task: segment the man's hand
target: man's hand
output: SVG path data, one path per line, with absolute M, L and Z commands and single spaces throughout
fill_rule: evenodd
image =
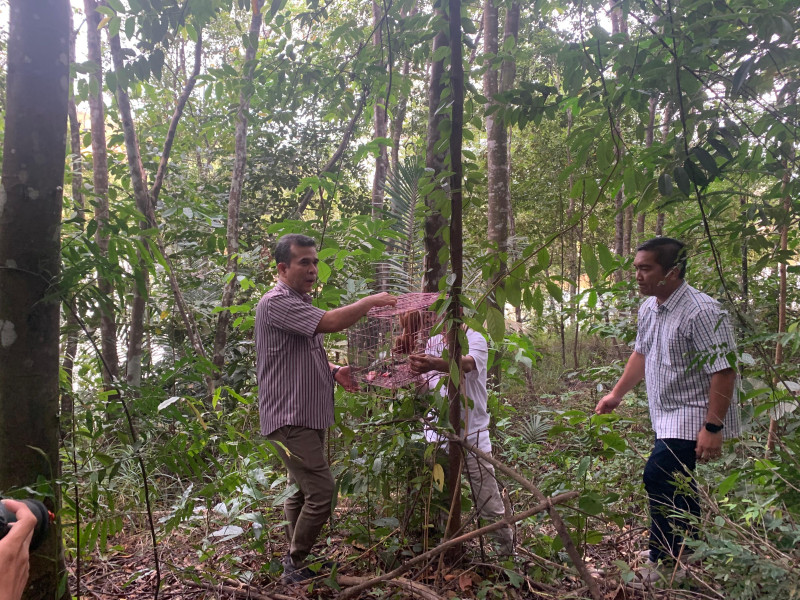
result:
M 408 361 L 410 369 L 413 373 L 422 374 L 432 371 L 447 372 L 447 363 L 443 359 L 427 354 L 416 354 L 409 356 Z
M 595 414 L 608 414 L 612 412 L 620 405 L 622 398 L 616 396 L 613 392 L 604 396 L 597 404 L 595 408 Z
M 344 387 L 349 392 L 358 392 L 360 388 L 352 375 L 352 371 L 350 366 L 344 366 L 339 368 L 335 376 L 335 381 Z
M 397 297 L 385 292 L 380 293 L 371 295 L 364 298 L 369 302 L 372 307 L 395 306 L 397 303 Z
M 696 459 L 702 462 L 706 462 L 720 457 L 723 438 L 722 432 L 713 433 L 702 427 L 699 432 L 697 437 L 696 452 Z
M 5 507 L 16 514 L 17 521 L 11 524 L 9 533 L 0 542 L 0 600 L 17 600 L 21 597 L 28 580 L 29 568 L 29 546 L 38 520 L 24 503 L 12 500 L 4 500 Z

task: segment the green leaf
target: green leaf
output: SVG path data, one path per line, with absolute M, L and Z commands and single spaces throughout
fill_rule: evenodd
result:
M 603 510 L 604 504 L 595 492 L 589 492 L 581 495 L 579 499 L 579 509 L 590 515 L 599 515 Z
M 700 147 L 695 147 L 692 152 L 696 155 L 701 165 L 708 173 L 711 178 L 716 177 L 720 171 L 715 160 L 708 151 Z
M 126 9 L 120 0 L 107 0 L 107 4 L 117 13 L 125 13 Z
M 678 188 L 684 195 L 688 196 L 691 191 L 691 183 L 688 175 L 684 168 L 679 166 L 676 166 L 673 171 L 673 175 Z
M 437 62 L 442 60 L 450 55 L 450 46 L 441 46 L 434 52 L 431 58 L 431 62 Z
M 736 97 L 747 80 L 750 70 L 754 62 L 754 58 L 749 58 L 739 67 L 733 77 L 731 89 L 731 97 Z
M 662 173 L 659 177 L 658 181 L 658 185 L 659 193 L 663 196 L 669 196 L 673 193 L 673 188 L 672 179 L 668 173 Z
M 725 495 L 731 490 L 738 480 L 741 474 L 741 471 L 734 471 L 719 484 L 718 489 L 718 493 L 721 495 Z
M 559 303 L 563 302 L 563 292 L 559 285 L 552 281 L 548 279 L 545 283 L 549 294 Z
M 533 308 L 537 313 L 540 318 L 543 314 L 544 302 L 544 297 L 541 288 L 537 286 L 533 294 L 532 303 L 531 303 Z
M 608 248 L 605 244 L 599 243 L 596 247 L 598 254 L 599 261 L 603 269 L 608 272 L 614 270 L 616 266 L 616 262 L 612 254 Z
M 490 305 L 487 312 L 487 330 L 493 340 L 499 343 L 503 340 L 505 333 L 505 320 L 503 315 L 500 310 Z
M 590 245 L 588 244 L 583 244 L 581 248 L 581 253 L 587 275 L 592 283 L 594 284 L 598 278 L 599 264 L 597 259 Z
M 709 138 L 708 143 L 716 150 L 719 155 L 728 160 L 733 160 L 733 156 L 728 148 L 722 141 L 715 138 Z

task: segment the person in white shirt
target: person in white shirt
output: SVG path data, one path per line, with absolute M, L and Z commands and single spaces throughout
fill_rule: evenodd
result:
M 466 411 L 462 408 L 463 429 L 466 433 L 466 441 L 489 455 L 492 451 L 488 429 L 490 417 L 487 411 L 487 379 L 488 345 L 483 335 L 471 329 L 466 329 L 468 346 L 462 359 L 463 381 L 463 392 L 469 404 Z M 471 488 L 479 517 L 492 522 L 504 517 L 505 512 L 493 465 L 466 451 L 465 469 Z M 427 343 L 425 353 L 409 356 L 409 364 L 413 372 L 422 375 L 429 390 L 435 390 L 449 369 L 447 361 L 441 358 L 446 345 L 444 336 L 440 334 L 432 337 Z M 498 554 L 507 556 L 514 555 L 513 528 L 506 526 L 490 534 L 497 547 Z M 427 440 L 439 443 L 445 440 L 429 431 L 426 435 Z M 447 395 L 447 386 L 444 382 L 440 388 L 442 395 Z

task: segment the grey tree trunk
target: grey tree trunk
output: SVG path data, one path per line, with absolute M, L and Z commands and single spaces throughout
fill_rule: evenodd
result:
M 441 213 L 439 202 L 444 200 L 442 187 L 438 186 L 425 199 L 430 212 L 426 217 L 424 225 L 425 261 L 423 280 L 423 290 L 427 292 L 438 291 L 439 280 L 445 275 L 448 261 L 442 260 L 440 253 L 445 246 L 443 230 L 447 223 Z M 426 167 L 432 171 L 434 181 L 438 182 L 441 174 L 445 169 L 447 139 L 443 139 L 440 130 L 440 126 L 445 117 L 444 112 L 439 110 L 445 84 L 444 59 L 431 62 L 428 101 L 428 115 L 426 162 Z M 448 38 L 444 31 L 439 31 L 434 38 L 432 50 L 434 54 L 438 49 L 448 45 Z M 443 18 L 444 14 L 441 4 L 442 0 L 438 0 L 434 5 L 434 12 Z
M 54 495 L 47 502 L 57 511 L 61 498 L 56 480 L 60 476 L 58 411 L 59 405 L 59 303 L 57 289 L 60 272 L 60 232 L 68 113 L 69 49 L 69 0 L 11 0 L 7 61 L 6 115 L 2 171 L 2 202 L 0 206 L 0 383 L 0 486 L 5 493 L 29 486 Z M 30 578 L 24 599 L 56 599 L 58 586 L 64 570 L 59 526 L 55 527 L 39 550 L 31 557 Z
M 388 172 L 388 151 L 386 146 L 381 144 L 376 158 L 371 197 L 372 209 L 372 215 L 374 219 L 382 218 L 384 206 L 384 188 Z M 387 79 L 385 90 L 378 86 L 377 92 L 374 96 L 374 109 L 373 113 L 374 131 L 374 138 L 386 138 L 388 134 L 388 120 L 386 102 L 390 83 Z M 379 52 L 383 44 L 383 22 L 381 6 L 374 0 L 372 4 L 373 22 L 374 33 L 372 43 Z M 381 292 L 386 290 L 388 275 L 385 262 L 378 262 L 376 269 L 376 289 Z
M 240 94 L 235 133 L 235 153 L 228 205 L 227 230 L 227 280 L 223 290 L 221 306 L 215 334 L 212 360 L 217 369 L 217 379 L 221 378 L 225 360 L 225 351 L 231 314 L 228 309 L 232 306 L 235 293 L 238 287 L 239 218 L 242 192 L 247 159 L 247 114 L 249 110 L 253 90 L 252 84 L 255 67 L 254 63 L 258 47 L 259 33 L 262 21 L 261 6 L 262 2 L 254 2 L 245 57 L 242 89 Z
M 89 75 L 95 92 L 89 94 L 93 169 L 93 189 L 96 203 L 95 208 L 95 219 L 97 223 L 95 238 L 101 256 L 108 257 L 109 237 L 107 227 L 110 212 L 108 194 L 109 182 L 107 148 L 105 131 L 106 125 L 104 111 L 101 35 L 98 29 L 102 16 L 97 10 L 97 0 L 83 0 L 87 23 L 87 57 L 97 68 Z M 113 382 L 119 378 L 119 360 L 117 348 L 117 334 L 116 311 L 114 304 L 114 291 L 110 281 L 98 271 L 97 282 L 99 292 L 100 312 L 101 353 L 105 368 L 101 369 L 106 390 L 111 389 Z

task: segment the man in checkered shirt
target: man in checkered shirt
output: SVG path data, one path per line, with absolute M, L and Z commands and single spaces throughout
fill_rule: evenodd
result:
M 673 568 L 670 563 L 681 556 L 683 539 L 680 531 L 691 530 L 687 520 L 679 514 L 700 516 L 700 509 L 696 494 L 696 484 L 692 476 L 697 460 L 706 461 L 720 457 L 723 438 L 737 437 L 739 430 L 739 412 L 736 400 L 737 381 L 735 340 L 728 316 L 718 302 L 684 282 L 686 256 L 684 244 L 672 238 L 660 237 L 649 240 L 638 247 L 634 263 L 640 293 L 648 297 L 639 308 L 636 344 L 622 375 L 610 393 L 600 400 L 595 409 L 596 414 L 610 413 L 619 405 L 624 395 L 645 378 L 651 420 L 656 436 L 653 450 L 645 467 L 643 479 L 648 496 L 651 516 L 648 564 L 637 572 L 636 586 L 658 585 Z

